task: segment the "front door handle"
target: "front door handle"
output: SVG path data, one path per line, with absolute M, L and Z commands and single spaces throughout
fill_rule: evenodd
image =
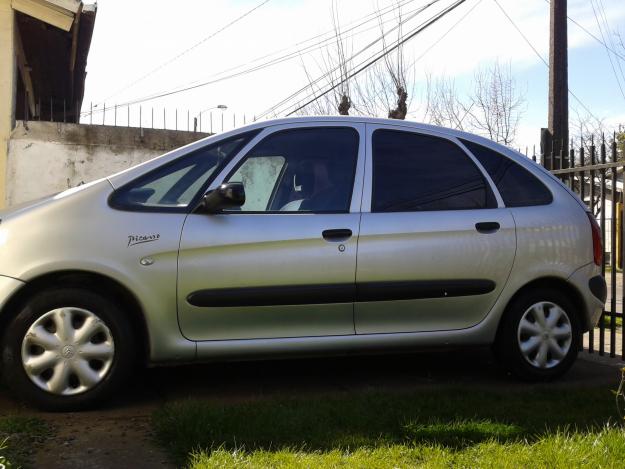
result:
M 478 222 L 480 223 L 476 223 L 475 227 L 478 232 L 483 233 L 493 233 L 497 232 L 500 228 L 500 224 L 497 222 Z
M 323 238 L 328 241 L 344 241 L 348 239 L 352 236 L 352 229 L 329 229 L 323 231 L 322 234 Z

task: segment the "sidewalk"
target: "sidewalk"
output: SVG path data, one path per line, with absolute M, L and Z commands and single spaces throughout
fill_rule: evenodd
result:
M 623 345 L 622 327 L 617 327 L 615 334 L 615 349 L 616 357 L 620 360 L 622 359 Z M 604 356 L 610 357 L 611 335 L 609 328 L 607 326 L 604 331 L 604 338 L 605 342 L 604 351 Z M 599 349 L 601 332 L 599 328 L 595 328 L 593 332 L 594 343 L 593 346 L 594 354 L 599 355 L 598 351 Z M 584 334 L 583 343 L 586 352 L 589 348 L 589 333 Z
M 616 312 L 621 313 L 623 310 L 623 293 L 624 295 L 623 286 L 623 273 L 617 271 L 615 281 L 616 279 L 616 293 L 615 297 L 616 301 Z M 611 309 L 612 289 L 612 273 L 609 269 L 606 273 L 605 278 L 607 286 L 607 298 L 605 306 L 605 309 L 609 311 Z

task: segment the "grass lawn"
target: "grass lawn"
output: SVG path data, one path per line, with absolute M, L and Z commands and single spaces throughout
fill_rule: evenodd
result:
M 611 326 L 611 318 L 609 315 L 605 315 L 602 320 L 603 320 L 603 323 L 606 328 L 610 328 Z M 622 318 L 620 317 L 616 317 L 615 320 L 616 327 L 621 328 L 622 328 Z
M 15 416 L 4 416 L 0 418 L 0 464 L 4 464 L 8 468 L 16 468 L 25 465 L 28 459 L 28 456 L 34 445 L 38 444 L 50 434 L 50 430 L 44 422 L 39 419 L 31 417 Z
M 623 467 L 625 459 L 625 433 L 617 417 L 614 396 L 610 389 L 570 389 L 555 385 L 551 390 L 517 390 L 479 391 L 471 389 L 428 390 L 408 393 L 383 393 L 357 392 L 316 397 L 287 398 L 228 404 L 190 400 L 168 404 L 154 413 L 154 425 L 158 439 L 180 465 L 196 469 L 232 467 L 355 467 L 359 468 L 428 467 Z

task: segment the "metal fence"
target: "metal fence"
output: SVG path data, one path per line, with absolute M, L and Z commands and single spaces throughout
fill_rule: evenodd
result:
M 215 133 L 225 132 L 256 121 L 256 117 L 253 115 L 218 106 L 210 107 L 199 107 L 195 109 L 170 108 L 135 105 L 110 105 L 106 103 L 83 103 L 82 109 L 72 109 L 65 99 L 48 98 L 35 102 L 35 114 L 31 113 L 25 101 L 22 120 L 73 123 L 154 129 L 163 129 L 196 132 Z
M 591 210 L 601 227 L 604 252 L 602 271 L 608 285 L 608 298 L 598 326 L 584 336 L 584 343 L 590 353 L 597 352 L 601 355 L 608 354 L 612 357 L 619 357 L 625 361 L 625 337 L 622 333 L 623 307 L 625 296 L 625 284 L 623 280 L 622 250 L 625 245 L 622 226 L 623 214 L 623 171 L 625 167 L 625 161 L 620 161 L 615 137 L 610 143 L 602 136 L 597 147 L 593 141 L 577 150 L 573 149 L 565 157 L 552 155 L 547 161 L 551 161 L 555 167 L 548 169 L 579 195 Z

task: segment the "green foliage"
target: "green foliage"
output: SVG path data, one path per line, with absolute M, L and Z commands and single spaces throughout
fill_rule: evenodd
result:
M 7 450 L 7 438 L 0 440 L 0 467 L 4 467 L 2 468 L 7 469 L 12 466 L 11 464 L 6 457 L 5 454 Z
M 625 458 L 625 436 L 621 430 L 610 426 L 615 416 L 613 395 L 609 390 L 592 388 L 573 390 L 555 385 L 552 390 L 523 392 L 515 391 L 437 390 L 406 393 L 356 393 L 297 399 L 287 398 L 231 404 L 192 400 L 168 404 L 154 413 L 154 425 L 159 440 L 180 463 L 195 468 L 224 467 L 448 467 L 452 466 L 513 467 L 564 467 L 579 457 L 593 464 L 608 467 Z
M 0 417 L 0 464 L 4 464 L 6 468 L 21 467 L 26 463 L 29 453 L 35 445 L 41 443 L 44 439 L 50 435 L 50 430 L 46 423 L 40 419 L 32 417 L 15 416 Z
M 621 131 L 616 133 L 617 148 L 618 154 L 618 159 L 621 160 L 625 159 L 625 131 Z
M 442 468 L 458 467 L 463 468 L 557 468 L 568 469 L 572 467 L 603 468 L 621 467 L 625 451 L 625 434 L 622 429 L 610 428 L 598 432 L 584 433 L 559 432 L 541 437 L 532 442 L 518 441 L 505 443 L 495 440 L 484 441 L 460 450 L 455 450 L 435 443 L 416 445 L 401 444 L 357 449 L 351 452 L 336 449 L 328 451 L 281 450 L 273 451 L 262 450 L 250 451 L 240 450 L 228 451 L 221 449 L 212 452 L 198 451 L 193 453 L 188 464 L 192 469 L 232 468 L 311 468 L 315 467 L 348 468 Z
M 625 403 L 625 368 L 621 368 L 621 380 L 618 388 L 615 392 L 616 405 L 619 417 L 621 421 L 625 420 L 625 411 L 624 407 Z

